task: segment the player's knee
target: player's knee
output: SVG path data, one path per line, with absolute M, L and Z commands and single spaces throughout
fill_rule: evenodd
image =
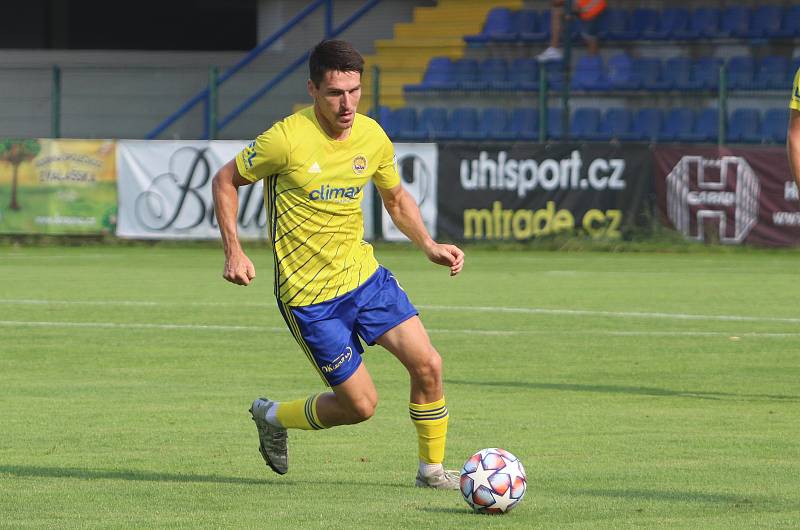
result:
M 377 406 L 377 396 L 364 396 L 350 404 L 349 411 L 350 419 L 353 424 L 365 421 L 371 418 L 375 413 Z
M 438 352 L 431 346 L 429 354 L 425 356 L 425 358 L 419 362 L 410 370 L 412 377 L 423 383 L 427 382 L 434 383 L 440 380 L 442 373 L 442 359 Z

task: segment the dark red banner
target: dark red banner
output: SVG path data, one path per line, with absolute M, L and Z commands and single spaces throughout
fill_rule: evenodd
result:
M 791 175 L 785 149 L 776 147 L 752 148 L 731 148 L 673 146 L 655 148 L 654 170 L 658 212 L 663 223 L 674 228 L 690 239 L 705 241 L 711 239 L 730 244 L 746 243 L 763 246 L 791 246 L 800 244 L 800 201 L 798 197 L 798 188 Z

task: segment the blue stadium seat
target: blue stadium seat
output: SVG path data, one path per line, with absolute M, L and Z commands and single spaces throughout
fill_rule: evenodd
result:
M 421 83 L 414 85 L 405 85 L 404 90 L 408 92 L 416 92 L 432 90 L 451 89 L 457 88 L 457 84 L 455 80 L 454 65 L 449 57 L 433 57 L 429 61 Z
M 533 58 L 524 58 L 518 57 L 512 61 L 509 73 L 509 80 L 512 90 L 536 91 L 539 87 L 539 64 L 537 60 Z
M 649 40 L 670 40 L 685 39 L 689 32 L 689 11 L 684 8 L 669 7 L 663 10 L 657 20 L 657 25 L 652 29 L 645 28 L 642 33 L 642 38 Z
M 694 126 L 694 114 L 690 109 L 683 107 L 677 107 L 669 110 L 666 115 L 658 135 L 659 140 L 668 141 L 677 141 L 685 138 L 690 135 Z
M 690 134 L 684 137 L 678 139 L 693 142 L 717 142 L 719 134 L 719 113 L 717 109 L 713 108 L 707 108 L 702 110 L 697 114 L 693 128 Z
M 457 107 L 451 112 L 450 119 L 448 123 L 448 129 L 450 137 L 463 140 L 476 140 L 483 139 L 483 133 L 480 126 L 478 112 L 475 107 Z
M 597 133 L 593 138 L 599 140 L 621 140 L 625 136 L 631 134 L 632 122 L 631 114 L 628 109 L 620 107 L 613 107 L 606 110 L 599 125 Z
M 788 59 L 780 56 L 765 56 L 759 63 L 757 67 L 757 72 L 755 76 L 755 84 L 756 88 L 771 90 L 784 90 L 791 84 L 787 82 Z
M 700 7 L 691 12 L 688 31 L 686 36 L 678 38 L 695 39 L 711 39 L 719 37 L 720 11 L 718 8 L 708 7 Z
M 726 8 L 722 12 L 720 20 L 720 27 L 719 36 L 733 38 L 748 38 L 750 35 L 750 14 L 748 8 L 741 6 L 731 6 Z
M 405 140 L 414 140 L 421 139 L 417 129 L 417 119 L 416 110 L 412 107 L 402 107 L 393 111 L 391 120 L 393 124 L 394 133 L 397 138 Z
M 779 37 L 787 38 L 800 37 L 800 5 L 794 5 L 787 8 L 782 16 L 781 25 L 779 33 Z
M 630 17 L 629 30 L 634 34 L 630 37 L 633 40 L 645 38 L 645 33 L 656 31 L 659 27 L 659 12 L 651 8 L 635 8 Z
M 483 61 L 479 68 L 481 81 L 487 89 L 496 90 L 506 90 L 511 88 L 507 63 L 504 59 L 496 58 L 488 58 Z
M 564 87 L 565 82 L 564 71 L 564 65 L 563 61 L 552 61 L 544 63 L 545 73 L 547 81 L 547 86 L 549 91 L 560 90 Z
M 762 135 L 760 114 L 758 110 L 753 108 L 740 108 L 730 113 L 728 120 L 726 135 L 727 141 L 737 143 L 760 143 L 762 140 Z
M 641 88 L 652 91 L 660 91 L 672 89 L 672 83 L 664 78 L 662 74 L 662 63 L 660 59 L 654 58 L 635 58 L 633 61 L 633 69 L 634 75 L 638 78 Z
M 796 73 L 800 68 L 800 56 L 793 58 L 787 71 L 787 75 L 786 82 L 784 87 L 788 86 L 791 87 L 795 77 Z
M 446 109 L 441 107 L 426 107 L 421 110 L 417 126 L 417 132 L 420 139 L 425 140 L 435 140 L 446 139 L 448 135 L 448 114 Z
M 614 55 L 609 58 L 607 65 L 607 77 L 610 88 L 618 90 L 636 90 L 641 88 L 641 78 L 638 72 L 635 71 L 633 61 L 627 53 L 622 52 Z
M 495 107 L 490 107 L 481 111 L 479 127 L 482 134 L 482 138 L 490 140 L 511 140 L 515 139 L 515 134 L 512 130 L 508 112 L 505 108 Z
M 659 109 L 646 107 L 638 110 L 632 121 L 630 132 L 620 135 L 620 139 L 625 140 L 655 142 L 658 138 L 659 132 L 662 126 L 662 114 Z
M 487 87 L 482 82 L 477 59 L 463 58 L 453 62 L 453 77 L 458 89 L 465 90 L 480 90 Z
M 693 63 L 691 59 L 684 57 L 674 57 L 666 60 L 662 71 L 665 79 L 671 89 L 684 90 L 696 90 L 701 88 L 701 84 L 695 79 L 694 72 Z
M 526 43 L 543 42 L 549 38 L 549 17 L 547 21 L 548 24 L 546 28 L 543 23 L 543 19 L 537 11 L 530 9 L 523 9 L 518 12 L 516 22 L 516 39 Z
M 633 40 L 639 36 L 639 32 L 631 29 L 628 10 L 610 8 L 605 10 L 605 14 L 601 20 L 601 27 L 598 32 L 598 37 L 604 40 Z
M 727 66 L 727 80 L 728 88 L 732 90 L 752 90 L 754 87 L 754 82 L 755 62 L 753 58 L 748 56 L 737 56 L 729 59 Z
M 777 38 L 791 36 L 782 34 L 781 27 L 781 19 L 783 15 L 782 9 L 776 5 L 764 5 L 754 9 L 751 20 L 750 35 L 753 38 Z
M 586 107 L 587 108 L 577 108 L 572 113 L 570 124 L 570 134 L 573 139 L 590 140 L 598 139 L 601 119 L 601 113 L 599 109 Z
M 602 90 L 606 90 L 610 87 L 605 72 L 602 58 L 598 55 L 583 55 L 577 61 L 571 83 L 571 88 L 575 90 L 585 90 L 589 91 Z
M 488 12 L 481 34 L 465 36 L 463 40 L 469 44 L 484 44 L 490 41 L 510 41 L 516 39 L 516 32 L 514 26 L 514 15 L 511 9 L 503 7 L 495 7 Z
M 511 117 L 511 129 L 516 139 L 521 140 L 526 140 L 531 141 L 539 139 L 539 114 L 537 109 L 529 107 L 519 107 L 513 109 Z
M 389 107 L 385 106 L 380 106 L 378 110 L 378 114 L 376 119 L 388 136 L 392 139 L 396 134 L 396 130 L 393 111 Z
M 763 141 L 767 143 L 772 143 L 785 144 L 789 117 L 789 109 L 786 107 L 768 109 L 764 114 L 764 118 L 762 124 L 762 129 Z
M 547 138 L 551 140 L 558 140 L 564 138 L 563 119 L 563 112 L 561 108 L 557 107 L 548 108 L 546 129 L 547 133 Z
M 722 59 L 713 57 L 703 57 L 696 60 L 693 66 L 693 78 L 699 89 L 704 90 L 718 90 L 719 84 L 719 76 L 720 68 L 723 63 Z

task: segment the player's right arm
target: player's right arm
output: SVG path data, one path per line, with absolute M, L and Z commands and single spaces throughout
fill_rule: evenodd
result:
M 231 160 L 222 167 L 215 175 L 212 182 L 212 190 L 215 212 L 222 240 L 225 258 L 223 276 L 227 281 L 240 285 L 248 285 L 255 277 L 255 269 L 253 264 L 243 251 L 238 236 L 237 224 L 238 206 L 238 187 L 252 183 L 239 173 L 235 160 Z
M 787 148 L 789 164 L 794 178 L 800 187 L 800 70 L 799 68 L 795 76 L 789 107 L 790 109 L 790 116 L 787 134 Z
M 787 137 L 787 147 L 789 163 L 793 175 L 798 186 L 800 187 L 800 111 L 791 109 Z

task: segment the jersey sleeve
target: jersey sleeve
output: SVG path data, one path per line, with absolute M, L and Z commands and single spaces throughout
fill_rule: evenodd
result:
M 236 155 L 235 159 L 238 171 L 243 178 L 252 182 L 280 173 L 287 168 L 289 163 L 290 147 L 283 123 L 278 123 L 260 135 Z
M 394 151 L 394 147 L 390 139 L 382 132 L 384 138 L 382 154 L 381 158 L 378 163 L 377 169 L 373 177 L 373 181 L 378 188 L 388 189 L 393 188 L 400 184 L 400 178 L 397 167 L 397 163 Z
M 792 95 L 790 101 L 789 108 L 800 112 L 800 70 L 799 68 L 795 76 L 792 91 Z

